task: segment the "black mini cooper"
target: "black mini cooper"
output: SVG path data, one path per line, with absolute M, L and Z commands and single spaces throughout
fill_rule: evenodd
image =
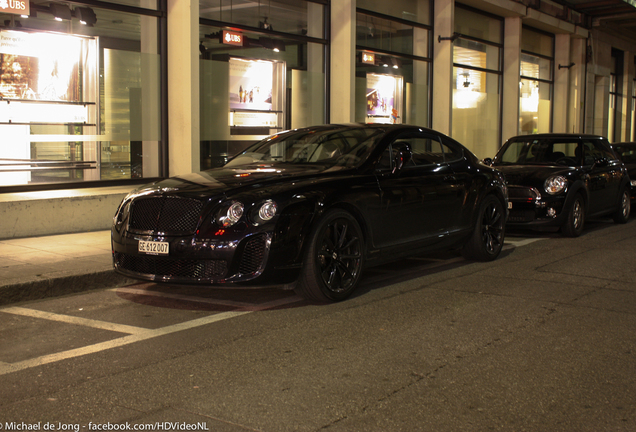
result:
M 506 225 L 511 228 L 560 228 L 564 235 L 574 237 L 582 234 L 585 218 L 612 215 L 616 223 L 626 223 L 630 214 L 630 180 L 624 164 L 617 157 L 606 138 L 593 135 L 563 134 L 535 134 L 511 137 L 490 162 L 505 175 L 509 193 L 509 216 Z

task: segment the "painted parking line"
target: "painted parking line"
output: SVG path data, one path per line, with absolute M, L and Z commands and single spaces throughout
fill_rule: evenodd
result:
M 233 307 L 245 311 L 259 311 L 293 303 L 304 301 L 302 297 L 296 295 L 282 298 L 263 303 L 252 303 L 230 300 L 226 300 L 210 298 L 206 298 L 170 293 L 154 291 L 142 288 L 128 288 L 114 288 L 112 291 L 123 293 L 176 300 L 194 303 Z
M 156 329 L 148 329 L 121 337 L 108 341 L 82 347 L 57 353 L 45 355 L 38 357 L 14 363 L 10 363 L 0 362 L 0 375 L 11 373 L 26 369 L 94 353 L 150 339 L 161 336 L 194 328 L 251 313 L 250 311 L 233 311 L 220 313 Z M 0 312 L 7 312 L 7 309 L 0 309 Z M 139 329 L 134 326 L 133 329 Z M 106 325 L 111 323 L 103 323 Z

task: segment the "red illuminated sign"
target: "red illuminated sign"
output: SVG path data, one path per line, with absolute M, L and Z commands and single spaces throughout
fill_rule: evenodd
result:
M 362 52 L 362 63 L 373 64 L 375 64 L 375 54 L 373 53 L 366 52 Z
M 243 35 L 240 33 L 227 31 L 225 30 L 223 31 L 222 32 L 222 43 L 232 45 L 239 46 L 243 46 Z

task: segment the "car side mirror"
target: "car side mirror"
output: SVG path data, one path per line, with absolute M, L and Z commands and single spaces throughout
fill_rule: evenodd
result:
M 394 143 L 393 146 L 394 156 L 392 173 L 394 174 L 401 171 L 406 164 L 412 159 L 412 153 L 410 145 L 404 142 Z
M 493 159 L 491 158 L 487 158 L 483 159 L 482 163 L 489 166 L 492 166 L 493 162 Z
M 601 168 L 609 165 L 609 161 L 607 158 L 603 157 L 604 158 L 599 158 L 595 160 L 594 165 L 596 167 L 597 167 Z

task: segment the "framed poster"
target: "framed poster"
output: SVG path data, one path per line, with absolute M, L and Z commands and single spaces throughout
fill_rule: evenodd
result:
M 367 90 L 366 94 L 367 104 L 367 111 L 366 113 L 367 123 L 402 123 L 402 98 L 403 78 L 402 76 L 367 73 Z

